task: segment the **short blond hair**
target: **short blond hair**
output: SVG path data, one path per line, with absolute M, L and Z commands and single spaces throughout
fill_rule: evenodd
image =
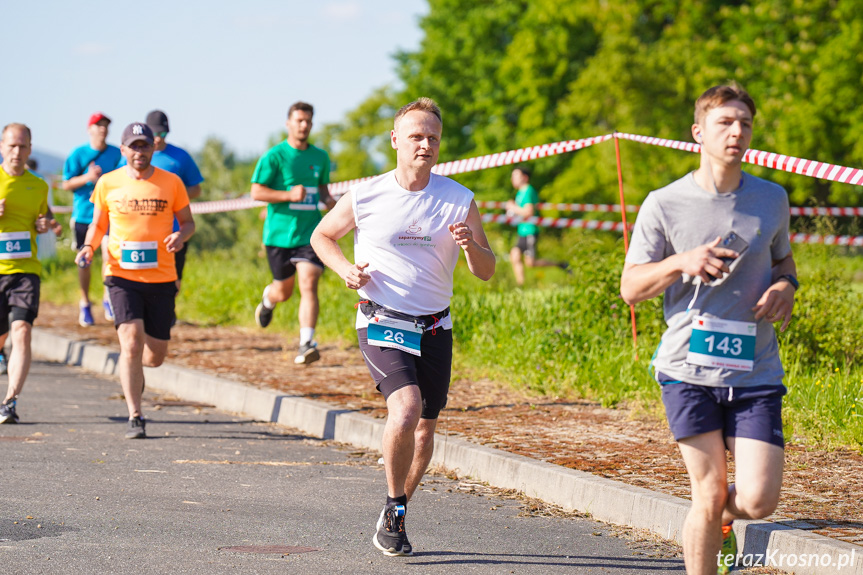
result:
M 5 137 L 6 132 L 12 129 L 19 129 L 23 131 L 27 136 L 28 142 L 32 140 L 32 136 L 30 128 L 26 125 L 21 123 L 10 123 L 5 126 L 0 134 L 0 138 Z
M 435 101 L 427 97 L 420 97 L 420 98 L 400 108 L 396 113 L 394 117 L 394 126 L 397 126 L 401 118 L 409 112 L 414 111 L 422 111 L 430 113 L 436 116 L 438 120 L 442 123 L 442 117 L 440 108 Z
M 705 91 L 698 99 L 695 104 L 694 120 L 696 124 L 700 125 L 708 113 L 713 109 L 722 106 L 731 101 L 739 101 L 747 106 L 754 119 L 756 112 L 756 108 L 753 100 L 746 90 L 736 84 L 722 85 L 715 86 Z

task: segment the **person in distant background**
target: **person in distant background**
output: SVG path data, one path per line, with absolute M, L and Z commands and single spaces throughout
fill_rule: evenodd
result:
M 83 245 L 87 230 L 93 218 L 93 204 L 90 199 L 96 183 L 101 175 L 117 168 L 121 158 L 120 148 L 107 144 L 108 127 L 112 120 L 100 112 L 90 115 L 88 126 L 89 142 L 73 150 L 64 163 L 62 189 L 74 192 L 72 217 L 77 250 Z M 78 268 L 78 276 L 80 289 L 79 324 L 83 326 L 92 326 L 94 322 L 89 295 L 91 279 L 91 268 Z M 106 289 L 103 295 L 103 308 L 106 320 L 113 321 L 113 314 Z M 107 244 L 102 244 L 103 263 L 107 256 Z
M 327 152 L 308 143 L 314 110 L 311 104 L 296 101 L 288 110 L 286 126 L 288 130 L 287 139 L 269 150 L 259 159 L 252 177 L 251 198 L 268 203 L 263 238 L 273 281 L 264 288 L 260 302 L 255 311 L 255 320 L 259 327 L 266 328 L 272 320 L 275 306 L 291 297 L 296 282 L 300 293 L 299 313 L 300 345 L 294 363 L 307 365 L 321 358 L 314 337 L 319 311 L 318 282 L 324 270 L 324 265 L 310 244 L 311 234 L 322 218 L 317 203 L 321 200 L 331 210 L 336 203 L 329 194 L 330 159 Z
M 517 225 L 518 242 L 511 250 L 510 258 L 516 282 L 520 287 L 525 282 L 524 267 L 559 267 L 565 270 L 569 268 L 567 262 L 555 262 L 537 258 L 537 241 L 540 227 L 532 223 L 522 222 Z M 517 191 L 516 197 L 507 202 L 507 215 L 515 215 L 526 219 L 538 215 L 537 205 L 539 201 L 538 193 L 530 183 L 531 171 L 525 167 L 516 167 L 512 172 L 511 177 L 512 185 Z

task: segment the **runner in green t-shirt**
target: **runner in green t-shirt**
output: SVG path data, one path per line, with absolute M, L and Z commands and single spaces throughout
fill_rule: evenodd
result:
M 320 358 L 314 336 L 319 307 L 317 288 L 324 266 L 310 245 L 311 235 L 321 218 L 317 202 L 322 201 L 329 209 L 336 205 L 328 190 L 330 166 L 329 155 L 324 151 L 308 143 L 308 138 L 312 127 L 313 107 L 305 102 L 297 102 L 289 108 L 286 125 L 288 132 L 287 140 L 270 149 L 259 160 L 252 178 L 251 198 L 269 203 L 263 233 L 263 240 L 274 281 L 263 290 L 262 300 L 255 310 L 256 323 L 264 329 L 271 322 L 275 305 L 292 297 L 296 277 L 301 297 L 299 308 L 300 348 L 294 363 L 309 364 Z
M 523 222 L 517 225 L 518 243 L 511 249 L 510 258 L 517 284 L 520 286 L 524 284 L 524 267 L 559 267 L 565 270 L 570 266 L 565 262 L 556 262 L 537 258 L 537 242 L 539 227 L 533 223 Z M 513 186 L 517 191 L 515 199 L 507 201 L 507 214 L 528 218 L 538 215 L 536 206 L 539 202 L 538 192 L 529 182 L 531 173 L 527 167 L 516 167 L 512 173 L 511 179 Z M 525 258 L 522 263 L 522 254 Z

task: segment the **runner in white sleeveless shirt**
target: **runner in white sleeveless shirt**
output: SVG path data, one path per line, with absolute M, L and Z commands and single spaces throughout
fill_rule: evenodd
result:
M 413 550 L 404 529 L 406 507 L 430 461 L 434 446 L 434 433 L 439 413 L 446 404 L 452 361 L 452 322 L 448 308 L 453 288 L 453 272 L 461 249 L 472 274 L 486 281 L 493 276 L 496 262 L 483 230 L 480 215 L 470 190 L 447 178 L 430 173 L 438 157 L 442 125 L 439 107 L 429 98 L 422 98 L 401 108 L 395 116 L 390 142 L 397 153 L 397 169 L 357 185 L 325 216 L 312 235 L 311 244 L 322 261 L 340 275 L 348 288 L 358 290 L 360 303 L 356 324 L 360 346 L 372 377 L 387 401 L 388 417 L 382 441 L 388 491 L 387 502 L 379 518 L 373 542 L 386 556 L 411 555 Z M 353 229 L 356 264 L 347 260 L 336 241 Z

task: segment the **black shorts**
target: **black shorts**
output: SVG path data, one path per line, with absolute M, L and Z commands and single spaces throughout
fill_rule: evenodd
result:
M 85 245 L 86 239 L 86 235 L 89 228 L 90 224 L 75 222 L 75 239 L 76 241 L 75 250 L 79 250 Z M 94 256 L 96 251 L 100 251 L 95 249 L 95 248 L 99 246 L 94 246 Z M 109 234 L 106 232 L 106 238 Z
M 75 249 L 79 250 L 85 245 L 86 239 L 86 235 L 90 224 L 75 222 L 75 238 L 76 242 Z
M 272 273 L 273 279 L 277 281 L 283 281 L 289 279 L 296 274 L 296 262 L 307 262 L 324 269 L 324 263 L 318 258 L 311 245 L 307 245 L 294 248 L 284 248 L 273 246 L 265 246 L 269 265 Z
M 784 447 L 782 416 L 782 399 L 787 389 L 782 385 L 770 385 L 736 388 L 704 386 L 680 382 L 662 384 L 662 397 L 671 431 L 677 441 L 708 432 L 721 430 L 724 438 L 736 437 L 753 439 Z
M 182 280 L 183 272 L 185 264 L 188 245 L 188 241 L 184 243 L 183 248 L 174 254 L 175 258 L 175 267 L 177 275 L 177 281 Z
M 108 288 L 109 295 L 114 314 L 115 327 L 134 320 L 143 320 L 145 333 L 151 337 L 162 340 L 169 340 L 171 325 L 174 321 L 175 305 L 175 297 L 177 293 L 176 282 L 150 283 L 138 282 L 114 276 L 106 276 L 104 283 Z
M 537 235 L 520 236 L 520 235 L 516 246 L 523 254 L 536 260 L 537 254 L 536 246 L 537 242 Z
M 424 331 L 420 344 L 422 355 L 418 357 L 397 349 L 380 347 L 368 344 L 366 328 L 357 330 L 360 348 L 370 373 L 376 384 L 377 389 L 387 398 L 397 390 L 410 385 L 419 386 L 423 405 L 421 419 L 437 419 L 440 412 L 446 405 L 452 366 L 452 330 L 439 328 Z
M 0 335 L 8 333 L 9 329 L 9 321 L 10 312 L 12 321 L 22 320 L 32 325 L 38 315 L 40 295 L 40 278 L 37 274 L 27 273 L 16 273 L 0 275 L 0 320 Z

